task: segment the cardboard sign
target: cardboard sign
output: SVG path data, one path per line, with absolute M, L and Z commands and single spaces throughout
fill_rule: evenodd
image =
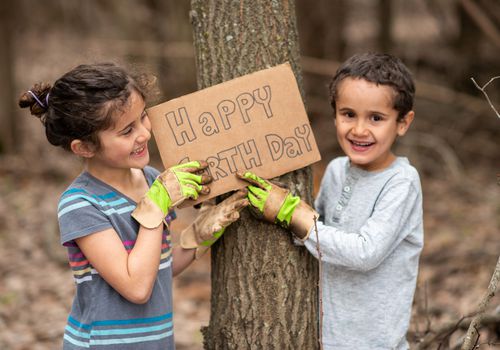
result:
M 165 168 L 190 160 L 206 160 L 209 165 L 208 171 L 213 178 L 210 195 L 204 196 L 203 200 L 246 186 L 248 184 L 236 178 L 235 172 L 251 171 L 264 178 L 269 179 L 311 164 L 321 159 L 318 149 L 298 88 L 295 77 L 289 64 L 283 64 L 272 68 L 263 70 L 222 83 L 169 101 L 152 107 L 147 110 L 163 164 Z M 188 205 L 194 205 L 195 201 L 189 201 Z

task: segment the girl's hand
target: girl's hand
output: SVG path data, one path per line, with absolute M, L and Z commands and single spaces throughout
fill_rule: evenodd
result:
M 200 194 L 208 194 L 210 191 L 208 186 L 204 186 L 212 181 L 212 177 L 206 174 L 201 174 L 209 165 L 204 161 L 192 161 L 171 167 L 158 176 L 146 194 L 138 204 L 132 215 L 141 225 L 147 228 L 154 228 L 160 225 L 170 209 L 181 204 L 185 199 L 197 199 Z
M 239 219 L 239 211 L 249 204 L 246 190 L 239 190 L 229 197 L 220 203 L 216 205 L 207 202 L 203 203 L 200 213 L 194 222 L 181 233 L 180 242 L 181 247 L 188 249 L 197 248 L 195 258 L 197 259 L 203 255 L 215 241 L 221 237 L 227 226 Z

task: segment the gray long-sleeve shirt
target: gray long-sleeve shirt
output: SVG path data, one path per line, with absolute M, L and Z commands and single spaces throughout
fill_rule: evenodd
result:
M 352 167 L 347 157 L 341 157 L 332 161 L 327 167 L 315 205 L 320 217 L 317 227 L 323 264 L 322 282 L 323 304 L 323 344 L 325 349 L 371 349 L 407 349 L 406 333 L 408 329 L 417 276 L 419 256 L 423 246 L 423 227 L 421 187 L 418 173 L 409 163 L 407 159 L 398 157 L 388 168 L 377 172 L 368 172 L 356 167 Z M 307 249 L 318 258 L 316 233 L 313 229 L 305 244 Z

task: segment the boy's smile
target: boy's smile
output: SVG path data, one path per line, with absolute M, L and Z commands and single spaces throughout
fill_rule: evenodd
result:
M 346 78 L 340 83 L 338 97 L 336 101 L 336 116 L 335 121 L 338 142 L 345 153 L 349 158 L 352 164 L 368 171 L 382 170 L 390 165 L 395 158 L 391 148 L 397 136 L 403 136 L 406 132 L 413 119 L 414 114 L 411 110 L 401 121 L 397 121 L 398 112 L 394 107 L 394 100 L 395 92 L 392 87 L 385 85 L 379 85 L 360 79 Z

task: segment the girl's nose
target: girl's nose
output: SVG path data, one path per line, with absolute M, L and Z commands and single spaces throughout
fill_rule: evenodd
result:
M 149 123 L 143 123 L 141 126 L 138 138 L 140 142 L 147 141 L 151 138 L 151 124 Z

